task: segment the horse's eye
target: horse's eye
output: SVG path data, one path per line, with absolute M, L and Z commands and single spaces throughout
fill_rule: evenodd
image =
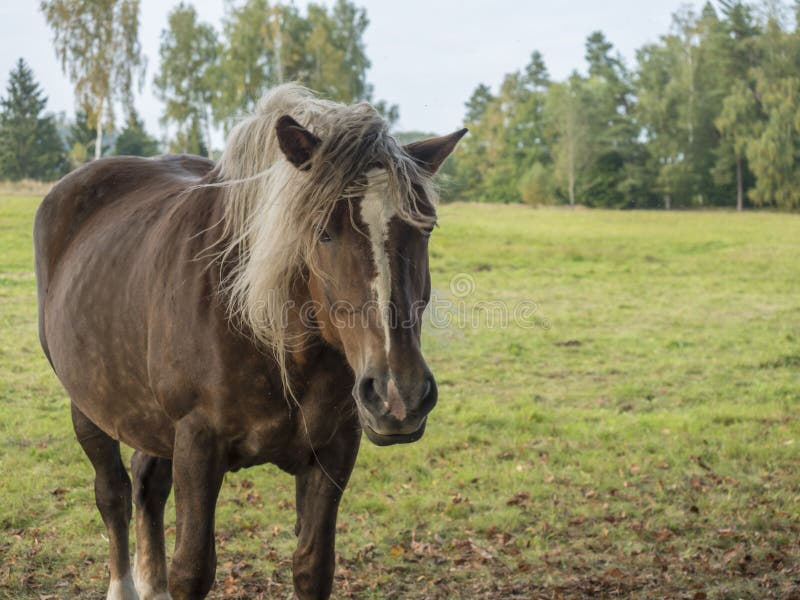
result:
M 431 228 L 425 228 L 421 230 L 421 232 L 425 238 L 430 238 L 433 232 L 433 227 L 429 227 Z
M 320 242 L 325 243 L 330 242 L 332 239 L 330 235 L 327 230 L 328 229 L 321 229 L 319 233 L 319 238 L 318 238 Z

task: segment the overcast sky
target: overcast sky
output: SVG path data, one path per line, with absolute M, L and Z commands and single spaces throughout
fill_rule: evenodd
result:
M 479 83 L 488 83 L 496 89 L 504 74 L 523 67 L 534 49 L 542 52 L 552 77 L 563 78 L 574 69 L 584 70 L 584 41 L 593 30 L 601 30 L 631 64 L 635 57 L 635 50 L 670 30 L 671 14 L 685 3 L 678 0 L 457 0 L 355 0 L 366 8 L 371 23 L 364 37 L 372 66 L 367 77 L 374 86 L 376 98 L 400 105 L 399 129 L 429 131 L 443 133 L 460 128 L 464 113 L 464 103 Z M 74 112 L 73 90 L 54 55 L 50 33 L 38 9 L 39 0 L 0 0 L 0 95 L 4 95 L 8 74 L 20 55 L 30 64 L 49 98 L 48 110 Z M 141 42 L 148 61 L 147 82 L 136 104 L 152 134 L 164 135 L 158 121 L 162 105 L 153 96 L 152 79 L 158 68 L 159 34 L 166 24 L 168 12 L 179 0 L 141 0 Z M 224 0 L 193 0 L 202 20 L 220 27 L 224 9 Z M 298 1 L 302 8 L 308 2 Z M 688 2 L 698 7 L 701 2 Z

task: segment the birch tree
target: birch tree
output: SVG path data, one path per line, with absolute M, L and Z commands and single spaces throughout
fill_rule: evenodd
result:
M 747 157 L 756 179 L 756 186 L 748 192 L 750 199 L 757 205 L 772 205 L 784 209 L 797 209 L 800 205 L 800 121 L 800 77 L 796 68 L 800 61 L 800 31 L 788 32 L 783 29 L 778 19 L 771 17 L 760 40 L 762 59 L 755 70 L 756 92 L 760 108 L 767 117 L 759 132 L 747 145 Z
M 309 27 L 308 21 L 301 17 L 296 6 L 277 3 L 273 4 L 266 0 L 247 0 L 239 5 L 228 1 L 226 17 L 223 22 L 224 45 L 218 69 L 219 92 L 214 100 L 214 117 L 216 122 L 229 129 L 241 113 L 250 112 L 268 89 L 283 82 L 295 80 L 308 83 L 309 59 L 306 47 Z
M 160 48 L 161 68 L 154 81 L 157 96 L 165 105 L 161 120 L 163 124 L 176 124 L 178 131 L 178 138 L 182 144 L 178 151 L 199 154 L 201 145 L 205 145 L 206 153 L 211 156 L 211 109 L 217 77 L 216 65 L 221 51 L 215 30 L 210 25 L 199 22 L 195 7 L 181 3 L 168 16 L 168 28 L 162 31 Z M 203 130 L 204 144 L 196 143 L 190 148 L 188 143 L 192 138 L 189 129 L 194 126 Z
M 552 128 L 554 165 L 556 179 L 566 188 L 570 206 L 575 208 L 579 180 L 591 161 L 591 151 L 589 135 L 589 126 L 586 119 L 586 112 L 582 100 L 582 89 L 583 82 L 577 74 L 573 74 L 566 83 L 550 85 L 547 98 L 547 111 L 550 116 L 549 120 Z
M 758 105 L 755 83 L 752 72 L 757 63 L 758 54 L 756 41 L 760 32 L 755 23 L 751 6 L 740 0 L 722 0 L 720 3 L 724 17 L 722 34 L 712 39 L 716 56 L 715 66 L 724 76 L 720 95 L 726 94 L 714 123 L 720 135 L 720 142 L 717 151 L 717 163 L 714 168 L 715 183 L 725 183 L 731 179 L 735 179 L 737 212 L 744 210 L 745 188 L 745 176 L 749 171 L 746 154 L 747 146 L 757 134 L 763 120 Z
M 139 20 L 139 0 L 41 0 L 40 8 L 53 32 L 55 51 L 64 71 L 73 83 L 78 105 L 86 112 L 89 126 L 96 128 L 95 159 L 101 157 L 103 126 L 114 127 L 114 103 L 119 100 L 129 114 L 132 108 L 135 83 L 141 85 L 145 67 L 138 38 Z

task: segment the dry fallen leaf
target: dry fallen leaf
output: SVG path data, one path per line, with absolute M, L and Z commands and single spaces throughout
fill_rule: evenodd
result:
M 664 528 L 656 534 L 656 540 L 659 541 L 663 541 L 673 537 L 673 532 L 668 529 Z
M 617 568 L 612 568 L 607 570 L 604 574 L 604 578 L 615 579 L 621 579 L 626 577 L 626 574 Z

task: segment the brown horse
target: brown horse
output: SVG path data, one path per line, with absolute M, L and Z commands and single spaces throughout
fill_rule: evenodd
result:
M 62 179 L 40 205 L 34 226 L 40 338 L 45 353 L 70 397 L 75 434 L 95 469 L 96 503 L 108 530 L 110 546 L 110 599 L 202 599 L 210 590 L 215 576 L 214 512 L 224 473 L 270 461 L 295 476 L 298 546 L 293 558 L 294 589 L 300 598 L 328 598 L 332 589 L 337 508 L 357 455 L 362 430 L 378 446 L 419 440 L 437 397 L 437 387 L 420 351 L 420 317 L 429 299 L 428 238 L 436 221 L 431 177 L 467 130 L 400 148 L 375 110 L 367 104 L 347 106 L 317 99 L 296 85 L 275 88 L 231 134 L 218 165 L 199 157 L 113 158 L 92 162 Z M 174 485 L 177 520 L 176 548 L 168 570 L 165 557 L 163 518 L 165 501 Z M 128 539 L 132 497 L 136 506 L 136 556 L 131 570 Z M 118 451 L 120 441 L 134 448 L 131 483 Z

